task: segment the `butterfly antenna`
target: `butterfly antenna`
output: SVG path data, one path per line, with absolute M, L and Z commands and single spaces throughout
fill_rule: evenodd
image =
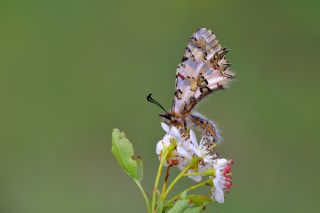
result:
M 158 106 L 167 113 L 168 113 L 164 107 L 157 101 L 151 97 L 152 95 L 153 94 L 149 94 L 147 97 L 147 101 L 148 101 Z

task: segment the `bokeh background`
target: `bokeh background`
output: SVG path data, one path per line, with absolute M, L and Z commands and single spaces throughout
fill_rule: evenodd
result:
M 229 90 L 217 93 L 203 103 L 198 110 L 216 121 L 223 133 L 224 143 L 218 150 L 224 157 L 234 158 L 236 162 L 233 171 L 234 186 L 225 204 L 211 204 L 206 212 L 241 212 L 246 213 L 289 212 L 319 212 L 320 173 L 319 168 L 319 125 L 320 119 L 319 80 L 320 18 L 318 1 L 275 0 L 271 1 L 243 0 L 164 0 L 160 1 L 148 0 L 73 0 L 37 1 L 1 0 L 0 5 L 0 138 L 0 213 L 67 213 L 146 212 L 143 200 L 132 180 L 121 171 L 111 153 L 111 130 L 116 127 L 124 131 L 134 144 L 135 150 L 144 160 L 145 177 L 143 183 L 150 193 L 158 163 L 155 153 L 155 144 L 163 135 L 158 116 L 160 110 L 144 100 L 150 92 L 168 109 L 173 98 L 175 70 L 181 59 L 187 41 L 193 32 L 200 27 L 211 28 L 225 47 L 231 50 L 228 56 L 238 77 Z M 186 179 L 176 190 L 181 189 L 192 182 Z

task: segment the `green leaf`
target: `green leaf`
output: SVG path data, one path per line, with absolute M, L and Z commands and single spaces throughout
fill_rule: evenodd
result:
M 163 206 L 164 208 L 162 199 L 159 198 L 158 201 L 156 209 L 156 213 L 162 213 L 163 211 Z
M 182 213 L 200 213 L 204 211 L 205 209 L 205 207 L 203 206 L 198 206 L 196 207 L 192 207 L 187 209 Z
M 167 213 L 183 213 L 189 206 L 189 201 L 187 200 L 178 200 L 174 205 Z
M 194 204 L 196 206 L 202 206 L 210 202 L 212 202 L 212 199 L 209 197 L 205 195 L 188 195 L 186 199 L 188 199 L 190 203 Z
M 134 156 L 134 151 L 133 146 L 130 142 L 126 137 L 124 133 L 119 131 L 119 129 L 113 129 L 112 136 L 112 146 L 111 150 L 114 156 L 118 162 L 121 168 L 130 176 L 134 179 L 138 181 L 141 181 L 143 177 L 143 164 L 142 160 L 137 157 Z
M 175 203 L 179 200 L 185 200 L 187 197 L 187 193 L 185 190 L 177 199 L 173 200 L 171 200 L 165 203 L 165 208 L 168 209 L 173 207 Z

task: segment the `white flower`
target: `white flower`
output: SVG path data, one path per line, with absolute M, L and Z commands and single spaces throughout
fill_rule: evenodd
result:
M 169 147 L 175 141 L 175 147 L 173 151 L 168 155 L 166 159 L 165 166 L 175 166 L 182 170 L 191 163 L 193 158 L 197 157 L 201 159 L 198 163 L 191 168 L 187 173 L 190 174 L 188 177 L 192 179 L 197 182 L 202 181 L 202 176 L 206 176 L 210 175 L 210 170 L 214 171 L 215 176 L 210 176 L 213 180 L 212 198 L 216 200 L 217 202 L 222 203 L 224 202 L 224 192 L 228 192 L 232 186 L 231 179 L 231 167 L 232 161 L 228 161 L 225 159 L 214 159 L 214 155 L 210 152 L 210 144 L 207 144 L 207 140 L 206 137 L 202 137 L 199 143 L 193 130 L 190 130 L 190 139 L 183 139 L 180 134 L 178 129 L 174 126 L 170 127 L 167 124 L 161 123 L 162 127 L 166 133 L 162 140 L 157 143 L 156 152 L 161 160 L 163 148 Z M 193 173 L 197 174 L 191 175 Z
M 191 166 L 192 160 L 201 159 L 194 164 L 193 163 L 187 173 L 189 178 L 190 178 L 197 182 L 201 181 L 203 175 L 211 178 L 213 183 L 212 192 L 212 199 L 213 199 L 220 203 L 224 203 L 224 198 L 225 192 L 229 192 L 232 186 L 231 175 L 231 165 L 233 164 L 233 160 L 228 160 L 221 158 L 216 160 L 216 156 L 211 152 L 212 147 L 206 136 L 202 137 L 199 143 L 193 130 L 189 131 L 190 138 L 186 139 L 183 139 L 178 129 L 174 126 L 169 127 L 166 123 L 160 123 L 166 133 L 162 140 L 157 143 L 156 152 L 161 160 L 163 150 L 174 143 L 174 149 L 166 156 L 165 166 L 173 166 L 177 167 L 181 170 L 185 169 L 187 166 Z
M 233 164 L 233 160 L 220 159 L 216 159 L 213 163 L 213 166 L 215 170 L 215 177 L 213 180 L 213 184 L 214 186 L 212 192 L 212 199 L 214 199 L 218 202 L 220 203 L 224 203 L 224 192 L 229 192 L 232 186 L 231 175 L 231 165 Z
M 210 151 L 209 146 L 210 145 L 206 145 L 207 141 L 206 137 L 202 137 L 199 143 L 198 142 L 195 134 L 193 130 L 190 130 L 190 140 L 191 144 L 189 145 L 190 149 L 190 152 L 189 150 L 190 155 L 198 157 L 202 159 L 198 163 L 194 168 L 188 171 L 189 175 L 191 173 L 201 173 L 205 172 L 209 169 L 212 169 L 213 156 Z M 189 178 L 190 178 L 197 182 L 201 181 L 202 178 L 201 175 L 190 175 Z
M 199 143 L 198 142 L 195 134 L 193 130 L 190 130 L 190 138 L 193 146 L 191 146 L 193 150 L 193 151 L 198 157 L 202 158 L 205 163 L 213 162 L 213 156 L 210 151 L 210 148 L 208 144 L 205 143 L 207 143 L 207 139 L 206 137 L 202 137 Z
M 166 134 L 161 141 L 158 142 L 156 148 L 156 152 L 161 159 L 162 150 L 166 147 L 169 147 L 174 140 L 176 143 L 176 145 L 175 149 L 171 152 L 167 158 L 167 160 L 165 166 L 176 166 L 180 169 L 182 169 L 190 163 L 193 155 L 190 153 L 190 149 L 189 147 L 191 143 L 190 141 L 186 141 L 182 139 L 181 135 L 178 130 L 175 126 L 170 127 L 166 124 L 165 123 L 161 123 L 162 128 L 166 131 Z

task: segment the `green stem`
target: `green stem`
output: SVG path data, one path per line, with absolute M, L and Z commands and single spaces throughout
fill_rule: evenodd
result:
M 197 172 L 195 173 L 189 173 L 182 175 L 185 176 L 203 176 L 207 173 L 203 172 Z
M 196 189 L 202 186 L 204 186 L 208 184 L 210 184 L 211 181 L 213 181 L 209 179 L 209 180 L 204 181 L 192 186 L 188 188 L 176 195 L 171 199 L 169 199 L 171 200 L 167 202 L 169 203 L 173 202 L 178 199 L 179 199 L 182 194 L 186 192 L 188 192 L 192 190 Z
M 134 180 L 141 192 L 143 196 L 148 209 L 148 212 L 151 213 L 150 208 L 149 198 L 148 197 L 140 182 L 138 180 Z
M 198 163 L 200 159 L 195 158 L 197 159 L 192 159 L 191 163 L 186 167 L 182 170 L 182 171 L 172 182 L 169 186 L 168 188 L 162 197 L 162 200 L 165 200 L 168 195 L 168 194 L 171 190 L 176 184 L 179 180 L 183 178 L 184 176 L 190 169 L 191 168 L 197 163 Z
M 168 181 L 168 180 L 170 173 L 169 173 L 171 165 L 170 164 L 167 168 L 165 179 L 163 184 L 162 189 L 161 195 L 163 195 L 164 191 L 165 192 Z
M 154 211 L 155 208 L 156 196 L 157 189 L 162 172 L 163 167 L 168 155 L 172 150 L 173 146 L 172 148 L 171 145 L 166 149 L 165 148 L 164 154 L 162 156 L 158 170 L 154 186 L 153 190 L 152 205 L 151 211 Z
M 213 176 L 211 177 L 215 176 L 215 171 L 214 169 L 210 169 L 204 172 L 200 172 L 190 173 L 184 174 L 184 176 Z

